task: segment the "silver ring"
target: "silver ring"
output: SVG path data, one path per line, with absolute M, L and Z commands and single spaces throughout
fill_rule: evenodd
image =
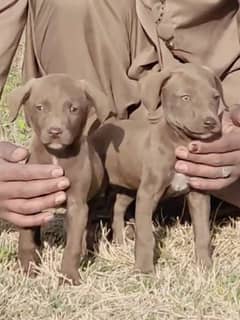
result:
M 227 167 L 223 167 L 222 170 L 222 177 L 225 178 L 229 178 L 231 176 L 232 172 L 232 167 L 230 166 L 225 166 Z

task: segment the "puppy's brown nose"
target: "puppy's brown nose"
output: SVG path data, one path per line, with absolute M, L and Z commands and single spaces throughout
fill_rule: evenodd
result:
M 62 134 L 62 132 L 63 132 L 61 128 L 57 127 L 52 127 L 48 129 L 48 134 L 54 137 L 56 137 Z
M 217 120 L 215 118 L 211 117 L 206 117 L 204 121 L 204 127 L 208 129 L 214 129 L 217 125 Z

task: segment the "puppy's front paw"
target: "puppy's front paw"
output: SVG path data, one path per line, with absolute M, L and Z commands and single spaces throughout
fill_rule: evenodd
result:
M 149 274 L 154 272 L 154 267 L 153 263 L 152 263 L 148 261 L 143 261 L 139 262 L 139 261 L 135 263 L 135 270 L 138 274 L 139 273 Z
M 81 278 L 79 273 L 78 270 L 72 267 L 69 266 L 65 267 L 63 265 L 61 269 L 62 277 L 60 277 L 59 282 L 60 285 L 65 284 L 74 285 L 76 286 L 81 284 Z
M 35 277 L 37 275 L 36 270 L 36 265 L 37 267 L 40 263 L 41 262 L 40 257 L 40 253 L 36 250 L 19 250 L 19 254 L 18 254 L 21 267 L 24 273 L 31 277 Z
M 124 241 L 123 230 L 117 230 L 119 231 L 114 231 L 113 234 L 113 243 L 117 245 L 123 245 Z
M 205 252 L 200 252 L 196 253 L 196 259 L 198 266 L 199 266 L 204 269 L 209 269 L 211 268 L 213 263 L 212 258 L 209 252 L 207 252 L 203 251 Z
M 127 223 L 125 229 L 126 239 L 128 239 L 134 241 L 135 239 L 135 223 L 133 219 L 132 219 L 128 222 Z

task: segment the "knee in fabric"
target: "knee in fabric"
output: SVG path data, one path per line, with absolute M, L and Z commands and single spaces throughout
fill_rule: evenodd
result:
M 63 13 L 67 14 L 70 12 L 79 14 L 83 14 L 86 9 L 87 9 L 89 0 L 83 0 L 79 1 L 71 0 L 65 1 L 67 0 L 43 0 L 43 4 L 45 2 L 48 6 L 50 9 L 60 11 Z

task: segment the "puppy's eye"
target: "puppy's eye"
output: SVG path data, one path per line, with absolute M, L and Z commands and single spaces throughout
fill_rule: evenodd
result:
M 191 97 L 188 95 L 185 95 L 181 96 L 181 98 L 184 102 L 188 102 L 191 101 Z
M 69 106 L 69 110 L 71 113 L 75 113 L 78 112 L 79 108 L 75 106 L 71 105 Z
M 35 108 L 39 111 L 43 111 L 44 110 L 44 106 L 40 104 L 38 105 L 36 105 Z

